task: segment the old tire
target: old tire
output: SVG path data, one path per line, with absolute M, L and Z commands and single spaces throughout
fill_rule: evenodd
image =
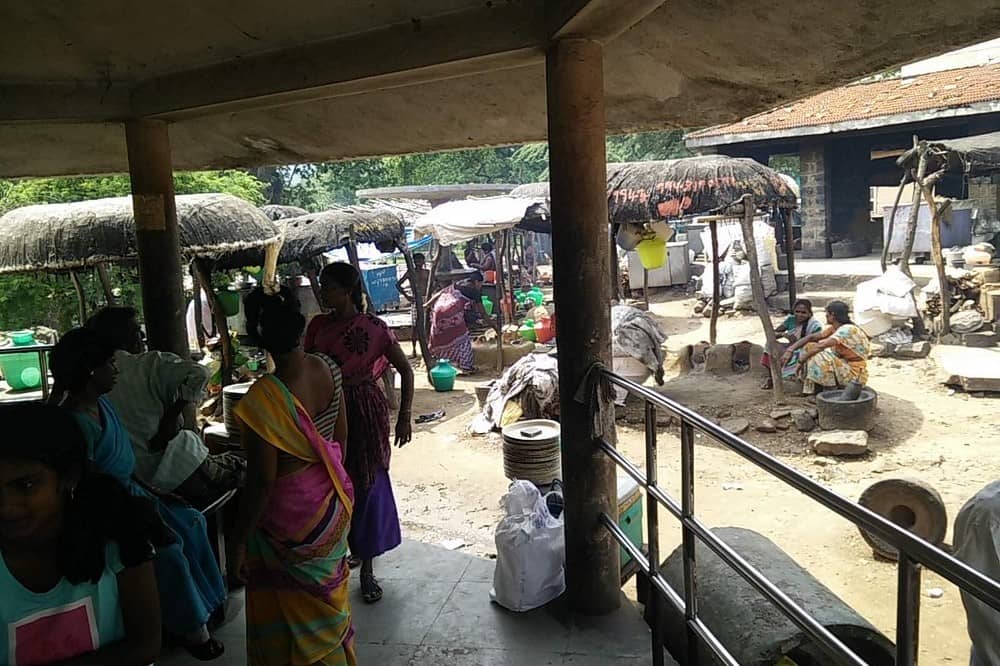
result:
M 946 508 L 939 493 L 929 485 L 919 480 L 911 479 L 885 479 L 870 486 L 863 492 L 859 500 L 861 505 L 904 528 L 933 545 L 938 546 L 944 541 L 948 523 Z M 861 535 L 872 548 L 876 556 L 893 561 L 898 559 L 897 549 L 877 536 L 859 527 Z
M 860 396 L 857 400 L 842 402 L 837 400 L 844 391 L 840 389 L 824 391 L 816 396 L 816 403 L 819 427 L 824 430 L 860 430 L 869 431 L 875 426 L 877 402 L 877 393 L 869 387 L 863 387 Z

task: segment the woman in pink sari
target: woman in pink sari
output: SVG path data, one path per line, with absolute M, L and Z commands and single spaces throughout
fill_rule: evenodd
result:
M 249 664 L 267 666 L 274 664 L 320 664 L 324 666 L 356 666 L 348 589 L 347 538 L 354 502 L 352 485 L 344 467 L 342 445 L 348 436 L 339 373 L 332 373 L 323 359 L 304 353 L 301 344 L 305 321 L 289 290 L 277 296 L 254 295 L 256 334 L 275 361 L 276 371 L 256 381 L 236 409 L 248 458 L 247 490 L 231 544 L 230 565 L 238 572 L 245 570 L 247 581 L 247 647 Z M 318 432 L 312 418 L 331 409 L 336 411 L 335 442 L 324 438 Z
M 350 264 L 334 263 L 324 269 L 320 276 L 323 304 L 331 309 L 330 314 L 316 316 L 309 325 L 305 340 L 305 351 L 327 355 L 338 365 L 343 376 L 348 427 L 347 470 L 355 487 L 356 499 L 349 540 L 351 555 L 361 562 L 361 584 L 364 601 L 374 603 L 381 599 L 383 592 L 374 575 L 373 559 L 401 544 L 399 519 L 388 472 L 391 454 L 388 403 L 385 395 L 376 383 L 390 364 L 400 374 L 402 385 L 401 405 L 395 428 L 395 444 L 401 447 L 410 441 L 414 376 L 406 356 L 385 322 L 365 312 L 360 273 Z

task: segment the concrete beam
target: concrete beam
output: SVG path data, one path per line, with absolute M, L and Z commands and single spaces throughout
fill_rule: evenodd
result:
M 106 86 L 90 86 L 74 83 L 68 84 L 52 83 L 34 84 L 14 83 L 0 84 L 0 122 L 85 122 L 126 119 L 130 114 L 128 90 L 121 82 L 110 83 Z
M 546 3 L 551 8 L 547 17 L 547 22 L 553 39 L 576 38 L 584 38 L 606 43 L 629 29 L 664 4 L 664 0 L 631 0 L 624 2 L 617 0 L 563 0 L 562 2 Z
M 546 41 L 541 4 L 505 2 L 447 15 L 409 22 L 335 40 L 314 43 L 154 78 L 137 85 L 132 94 L 132 112 L 137 116 L 176 120 L 196 116 L 265 108 L 369 92 L 542 63 Z

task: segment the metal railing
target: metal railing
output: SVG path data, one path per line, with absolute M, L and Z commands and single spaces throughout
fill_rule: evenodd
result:
M 40 388 L 43 400 L 47 401 L 50 393 L 48 359 L 48 353 L 52 351 L 54 345 L 34 345 L 30 346 L 21 347 L 13 346 L 0 348 L 0 355 L 36 353 L 39 358 L 39 369 L 41 377 L 41 384 Z
M 601 374 L 614 385 L 643 400 L 645 413 L 645 473 L 620 453 L 611 443 L 601 439 L 600 448 L 646 491 L 648 557 L 626 536 L 615 519 L 603 512 L 600 522 L 637 563 L 651 584 L 648 602 L 652 633 L 653 664 L 663 666 L 662 604 L 664 599 L 685 617 L 689 663 L 698 663 L 698 653 L 705 645 L 723 664 L 737 666 L 738 662 L 698 615 L 696 588 L 698 575 L 695 546 L 699 540 L 774 605 L 787 618 L 802 630 L 834 663 L 863 666 L 867 663 L 697 518 L 694 509 L 694 431 L 699 431 L 847 520 L 885 540 L 899 550 L 897 599 L 896 666 L 913 666 L 917 659 L 921 564 L 996 609 L 1000 610 L 1000 584 L 964 563 L 873 512 L 841 496 L 677 402 L 603 369 Z M 675 501 L 657 483 L 657 409 L 663 409 L 681 422 L 681 502 Z M 683 592 L 674 591 L 660 573 L 659 532 L 659 510 L 662 505 L 682 525 Z

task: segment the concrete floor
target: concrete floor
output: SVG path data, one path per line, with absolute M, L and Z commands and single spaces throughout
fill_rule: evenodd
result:
M 544 609 L 522 614 L 511 613 L 489 602 L 494 562 L 411 540 L 376 562 L 376 571 L 386 592 L 383 600 L 374 606 L 362 603 L 356 575 L 352 579 L 352 600 L 359 664 L 386 666 L 432 665 L 437 666 L 597 666 L 611 663 L 624 666 L 645 666 L 652 663 L 649 631 L 641 617 L 641 608 L 624 597 L 621 610 L 603 618 L 573 618 L 558 599 Z M 245 621 L 242 611 L 215 635 L 226 644 L 226 655 L 212 664 L 227 666 L 245 663 Z M 165 666 L 176 666 L 200 663 L 179 651 L 172 651 L 156 663 Z

